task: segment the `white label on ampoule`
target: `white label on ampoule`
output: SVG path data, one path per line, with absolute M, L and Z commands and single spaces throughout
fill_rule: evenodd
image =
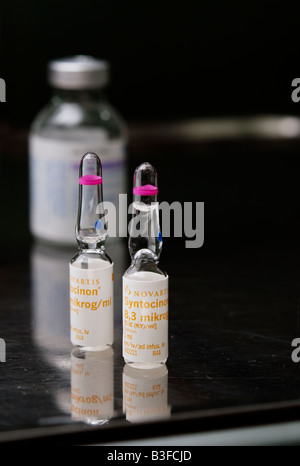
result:
M 70 264 L 70 322 L 71 340 L 72 344 L 86 347 L 111 345 L 113 342 L 113 263 L 104 268 L 94 268 L 86 269 Z
M 152 363 L 165 361 L 168 356 L 168 277 L 163 277 L 155 273 L 149 272 L 140 272 L 123 277 L 123 356 L 125 360 L 132 362 Z

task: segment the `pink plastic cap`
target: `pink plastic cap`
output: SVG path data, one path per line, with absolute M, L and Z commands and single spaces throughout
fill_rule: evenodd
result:
M 133 193 L 137 195 L 146 196 L 152 196 L 157 194 L 158 192 L 158 188 L 155 186 L 151 185 L 147 184 L 149 185 L 139 186 L 137 186 L 133 188 Z
M 79 179 L 79 184 L 84 185 L 97 185 L 102 184 L 102 177 L 95 175 L 86 175 L 80 178 Z

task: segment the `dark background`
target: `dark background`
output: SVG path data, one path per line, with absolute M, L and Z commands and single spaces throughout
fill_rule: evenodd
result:
M 128 152 L 130 177 L 136 165 L 147 159 L 155 165 L 159 173 L 161 200 L 205 201 L 205 241 L 230 239 L 249 242 L 297 239 L 299 234 L 298 189 L 299 180 L 298 161 L 299 147 L 298 138 L 264 140 L 260 137 L 243 137 L 233 140 L 211 140 L 207 143 L 176 140 L 168 136 L 167 122 L 220 117 L 240 117 L 262 115 L 299 115 L 300 105 L 291 101 L 291 81 L 300 75 L 298 44 L 300 19 L 298 12 L 300 7 L 272 0 L 236 1 L 121 1 L 37 1 L 1 2 L 1 42 L 0 71 L 7 84 L 7 103 L 0 104 L 2 157 L 0 166 L 2 175 L 20 168 L 22 180 L 22 192 L 27 196 L 27 131 L 35 115 L 50 98 L 51 92 L 46 81 L 46 64 L 50 59 L 75 54 L 89 54 L 111 61 L 112 79 L 107 91 L 108 98 L 124 117 L 131 131 Z M 4 209 L 3 232 L 9 222 L 26 224 L 29 215 L 24 207 L 17 217 L 10 214 L 18 207 L 20 191 L 13 190 Z M 167 145 L 152 136 L 151 130 L 159 127 L 167 138 Z M 150 130 L 142 141 L 138 136 L 140 127 Z
M 204 116 L 300 112 L 290 101 L 291 80 L 298 75 L 299 7 L 275 0 L 231 1 L 166 1 L 111 0 L 62 2 L 54 0 L 24 2 L 17 0 L 13 2 L 2 2 L 1 29 L 1 76 L 8 81 L 7 108 L 13 121 L 29 124 L 36 113 L 50 96 L 45 77 L 46 65 L 49 59 L 80 53 L 92 55 L 109 60 L 112 66 L 112 81 L 109 91 L 111 100 L 127 119 Z

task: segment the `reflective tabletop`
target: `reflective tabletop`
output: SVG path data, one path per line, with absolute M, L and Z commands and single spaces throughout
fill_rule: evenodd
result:
M 300 337 L 299 294 L 300 273 L 299 268 L 300 247 L 294 235 L 284 234 L 283 224 L 290 213 L 289 231 L 297 231 L 297 185 L 290 180 L 281 192 L 281 198 L 275 199 L 269 194 L 282 172 L 284 177 L 290 169 L 293 159 L 285 166 L 280 155 L 273 159 L 271 173 L 268 160 L 262 166 L 253 191 L 253 172 L 250 167 L 246 178 L 225 177 L 230 171 L 221 157 L 217 159 L 213 156 L 199 168 L 193 170 L 181 169 L 181 192 L 169 191 L 173 179 L 168 168 L 171 160 L 179 160 L 182 152 L 193 165 L 195 147 L 188 152 L 178 147 L 176 157 L 153 158 L 154 165 L 161 167 L 161 179 L 171 176 L 167 184 L 161 183 L 162 199 L 188 201 L 205 199 L 205 243 L 199 249 L 185 248 L 185 238 L 165 238 L 160 263 L 169 275 L 169 357 L 166 364 L 154 369 L 137 369 L 125 364 L 122 355 L 122 276 L 130 263 L 126 239 L 107 241 L 107 251 L 114 261 L 114 345 L 104 351 L 84 352 L 70 344 L 69 262 L 77 248 L 61 248 L 38 243 L 28 233 L 27 177 L 27 159 L 14 154 L 1 158 L 2 181 L 10 198 L 3 196 L 1 234 L 0 292 L 0 338 L 5 341 L 5 361 L 0 362 L 0 442 L 40 440 L 65 444 L 100 444 L 209 431 L 299 419 L 300 373 L 298 363 L 292 360 L 293 340 Z M 131 159 L 129 168 L 131 173 L 139 160 L 147 156 L 140 146 L 140 153 Z M 14 186 L 7 177 L 5 173 L 14 173 Z M 284 203 L 286 207 L 279 216 L 274 215 Z M 236 166 L 237 158 L 228 158 L 232 166 Z M 216 175 L 214 160 L 221 161 Z M 271 215 L 275 220 L 267 231 Z M 230 208 L 223 199 L 231 201 Z
M 70 344 L 69 327 L 69 305 L 68 264 L 73 252 L 32 243 L 29 254 L 12 255 L 2 268 L 1 331 L 1 337 L 6 341 L 6 362 L 1 362 L 1 413 L 0 424 L 2 440 L 40 437 L 93 432 L 93 441 L 112 441 L 133 436 L 161 435 L 173 432 L 201 430 L 211 427 L 210 415 L 214 418 L 216 427 L 223 415 L 259 410 L 277 403 L 292 403 L 298 405 L 300 376 L 298 368 L 291 358 L 292 350 L 291 343 L 299 328 L 297 278 L 297 259 L 292 251 L 264 250 L 234 251 L 230 249 L 220 258 L 217 244 L 214 256 L 203 253 L 201 262 L 190 263 L 167 261 L 170 277 L 169 357 L 166 364 L 156 369 L 136 369 L 124 363 L 122 356 L 121 280 L 128 258 L 126 243 L 117 242 L 110 247 L 115 259 L 115 341 L 113 347 L 103 351 L 85 352 Z M 139 431 L 128 428 L 139 425 Z

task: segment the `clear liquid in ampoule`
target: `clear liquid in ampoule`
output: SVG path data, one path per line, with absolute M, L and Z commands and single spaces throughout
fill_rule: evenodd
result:
M 168 353 L 168 275 L 159 267 L 158 262 L 162 247 L 162 239 L 160 231 L 157 196 L 158 191 L 156 170 L 149 163 L 145 162 L 137 168 L 134 175 L 133 200 L 133 218 L 130 223 L 129 240 L 128 245 L 132 261 L 131 265 L 123 277 L 123 357 L 126 363 L 142 368 L 152 368 L 167 361 Z
M 105 243 L 107 236 L 107 225 L 102 208 L 103 204 L 102 193 L 102 169 L 99 157 L 93 153 L 88 153 L 82 158 L 80 166 L 78 215 L 76 229 L 76 236 L 78 244 L 78 252 L 70 262 L 70 331 L 72 344 L 87 350 L 97 351 L 106 348 L 113 343 L 113 263 L 105 251 Z

